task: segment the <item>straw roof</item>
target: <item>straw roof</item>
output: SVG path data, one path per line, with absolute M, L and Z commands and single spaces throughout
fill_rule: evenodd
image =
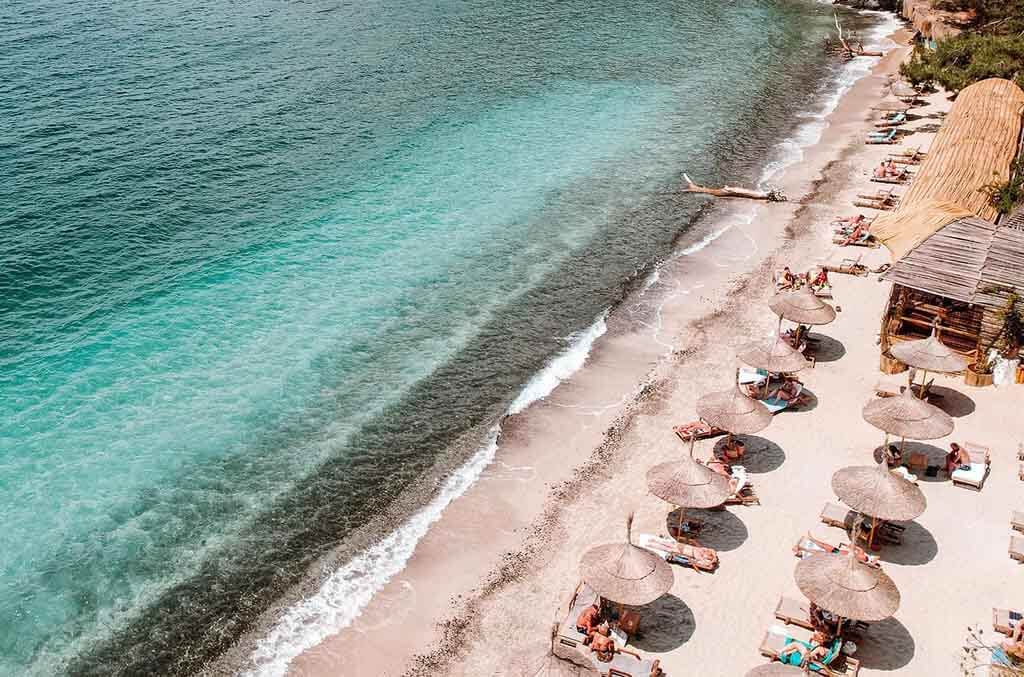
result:
M 885 214 L 876 218 L 869 229 L 874 238 L 883 244 L 890 250 L 893 260 L 898 261 L 916 247 L 945 226 L 961 218 L 974 216 L 971 212 L 951 202 L 929 200 L 923 202 L 918 208 L 909 210 L 899 210 L 890 214 Z
M 927 506 L 926 498 L 917 485 L 892 472 L 883 463 L 875 466 L 852 466 L 840 469 L 832 476 L 832 487 L 834 492 L 844 503 L 857 512 L 884 520 L 903 521 L 913 520 L 924 512 Z
M 899 607 L 900 595 L 893 581 L 879 568 L 859 562 L 851 551 L 850 555 L 842 554 L 820 553 L 801 560 L 796 567 L 795 576 L 797 586 L 808 599 L 827 611 L 851 619 L 865 621 L 878 621 L 892 616 Z
M 769 300 L 769 307 L 781 318 L 802 324 L 813 325 L 823 325 L 832 322 L 836 316 L 835 309 L 815 295 L 808 285 L 797 290 L 780 292 Z
M 899 221 L 883 224 L 883 233 L 875 235 L 888 246 L 897 260 L 882 277 L 897 284 L 967 303 L 993 308 L 1004 308 L 1008 292 L 1024 293 L 1024 230 L 1007 225 L 995 225 L 946 203 L 925 203 L 919 212 L 904 214 Z
M 969 361 L 941 342 L 934 332 L 930 337 L 920 340 L 901 342 L 891 347 L 890 352 L 894 358 L 912 367 L 938 373 L 956 373 L 965 370 Z
M 912 185 L 901 200 L 899 212 L 910 211 L 926 200 L 948 200 L 987 220 L 994 221 L 998 215 L 987 194 L 979 189 L 995 181 L 1003 182 L 1009 179 L 1011 165 L 1017 154 L 1024 108 L 1024 91 L 1008 80 L 992 78 L 974 84 L 962 90 L 933 141 Z
M 737 386 L 727 391 L 706 395 L 699 400 L 696 407 L 698 416 L 711 425 L 735 434 L 751 434 L 761 431 L 769 425 L 772 419 L 772 414 L 763 403 L 747 396 Z
M 874 399 L 866 404 L 861 412 L 864 420 L 882 431 L 904 438 L 916 440 L 929 440 L 944 437 L 953 431 L 954 425 L 952 418 L 946 412 L 916 397 L 908 387 L 900 396 Z
M 789 373 L 799 371 L 811 365 L 805 357 L 787 342 L 776 337 L 763 341 L 756 341 L 745 344 L 738 350 L 737 354 L 740 360 L 749 366 L 771 372 L 782 372 Z
M 796 677 L 809 674 L 808 671 L 802 668 L 778 662 L 774 662 L 761 665 L 747 672 L 745 677 Z
M 659 464 L 648 471 L 646 477 L 649 491 L 656 496 L 678 507 L 703 509 L 721 506 L 731 495 L 728 479 L 686 455 L 682 460 Z
M 658 599 L 671 588 L 674 578 L 671 566 L 659 556 L 632 544 L 631 540 L 632 514 L 627 517 L 627 537 L 625 542 L 600 545 L 588 550 L 580 560 L 580 570 L 583 580 L 599 595 L 612 601 L 628 605 L 643 605 Z

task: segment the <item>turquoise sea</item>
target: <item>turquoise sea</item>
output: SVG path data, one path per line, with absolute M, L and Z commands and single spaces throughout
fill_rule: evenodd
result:
M 703 200 L 679 192 L 683 170 L 705 182 L 754 183 L 801 113 L 826 96 L 838 67 L 822 55 L 833 7 L 808 0 L 579 2 L 264 0 L 245 2 L 5 0 L 0 9 L 0 573 L 0 674 L 188 674 L 219 655 L 320 557 L 453 451 L 452 441 L 480 438 L 548 360 L 625 294 L 700 216 Z

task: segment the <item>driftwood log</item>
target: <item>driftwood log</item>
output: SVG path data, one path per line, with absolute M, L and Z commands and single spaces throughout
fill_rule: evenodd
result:
M 739 198 L 777 202 L 786 201 L 786 197 L 777 190 L 763 191 L 725 185 L 719 188 L 702 186 L 694 183 L 688 175 L 684 173 L 684 178 L 687 184 L 685 191 L 695 193 L 708 194 L 716 197 L 731 198 Z
M 835 23 L 838 33 L 839 40 L 842 46 L 843 53 L 850 58 L 861 56 L 880 57 L 885 55 L 879 51 L 865 51 L 863 44 L 859 42 L 855 45 L 850 44 L 844 36 L 842 27 L 837 14 L 834 14 Z

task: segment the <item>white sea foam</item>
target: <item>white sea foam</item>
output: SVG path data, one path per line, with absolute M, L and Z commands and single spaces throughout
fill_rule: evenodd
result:
M 472 486 L 496 456 L 500 427 L 496 426 L 489 433 L 487 443 L 465 463 L 448 477 L 429 503 L 412 516 L 399 528 L 330 574 L 316 593 L 287 609 L 277 621 L 267 636 L 259 640 L 251 657 L 252 665 L 243 673 L 251 677 L 277 677 L 285 675 L 291 661 L 303 652 L 350 625 L 360 614 L 376 593 L 401 571 L 432 524 L 438 521 L 449 504 Z M 519 414 L 533 403 L 546 398 L 560 384 L 584 365 L 594 344 L 607 330 L 605 311 L 585 330 L 569 337 L 569 345 L 529 381 L 508 409 L 509 414 Z
M 824 131 L 828 126 L 827 118 L 835 111 L 843 97 L 859 79 L 870 73 L 877 60 L 869 57 L 858 57 L 848 62 L 831 83 L 831 91 L 817 110 L 806 112 L 800 116 L 808 121 L 797 127 L 792 136 L 780 142 L 773 154 L 775 158 L 767 164 L 761 176 L 760 185 L 763 189 L 788 168 L 802 161 L 805 149 L 818 143 Z M 864 12 L 880 16 L 883 20 L 869 32 L 864 41 L 866 50 L 886 50 L 896 45 L 887 37 L 900 27 L 898 18 L 888 12 Z

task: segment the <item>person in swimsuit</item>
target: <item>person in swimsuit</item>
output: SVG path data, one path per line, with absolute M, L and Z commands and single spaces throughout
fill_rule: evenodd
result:
M 945 463 L 946 474 L 950 475 L 956 470 L 964 466 L 970 466 L 971 462 L 970 456 L 966 450 L 956 443 L 951 443 L 950 448 L 950 452 L 946 454 Z
M 576 625 L 577 631 L 584 635 L 589 639 L 601 624 L 601 619 L 599 603 L 595 602 L 581 613 L 577 620 Z

